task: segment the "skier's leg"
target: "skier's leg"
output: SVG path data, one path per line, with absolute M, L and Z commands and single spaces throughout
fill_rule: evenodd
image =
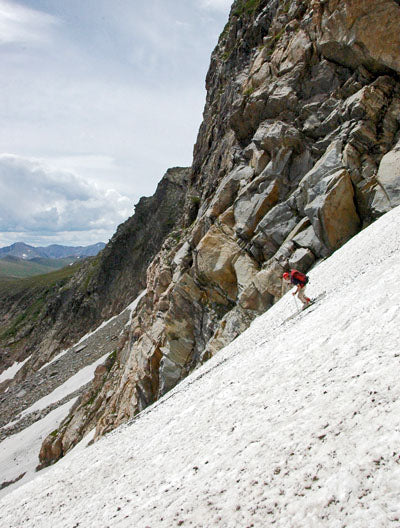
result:
M 299 290 L 298 295 L 299 299 L 302 301 L 303 305 L 303 306 L 307 306 L 309 304 L 310 300 L 305 294 L 305 286 L 304 286 Z

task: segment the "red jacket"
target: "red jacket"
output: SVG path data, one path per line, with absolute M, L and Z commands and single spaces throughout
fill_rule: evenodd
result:
M 293 285 L 299 285 L 303 287 L 307 284 L 308 280 L 308 277 L 303 273 L 297 270 L 293 269 L 290 273 L 290 280 Z

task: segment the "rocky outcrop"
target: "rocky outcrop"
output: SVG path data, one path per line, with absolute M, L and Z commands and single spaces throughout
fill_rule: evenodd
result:
M 246 329 L 255 317 L 270 307 L 282 294 L 281 272 L 293 266 L 305 271 L 333 252 L 360 230 L 399 202 L 399 176 L 395 168 L 398 155 L 400 94 L 398 50 L 400 7 L 395 0 L 364 1 L 237 0 L 233 5 L 228 23 L 213 53 L 207 79 L 207 101 L 196 145 L 181 225 L 166 238 L 159 252 L 148 266 L 146 284 L 147 294 L 139 304 L 112 366 L 104 373 L 101 388 L 96 385 L 81 399 L 56 436 L 46 440 L 46 447 L 41 456 L 43 464 L 57 460 L 61 442 L 64 453 L 95 425 L 97 437 L 128 420 L 170 389 L 193 369 Z
M 321 52 L 327 59 L 354 68 L 363 65 L 373 72 L 400 71 L 400 57 L 396 51 L 400 47 L 399 20 L 399 3 L 393 0 L 377 0 L 372 4 L 365 0 L 350 0 L 343 2 L 338 0 L 323 2 L 317 0 L 311 4 L 315 11 L 314 17 L 320 33 L 318 41 L 318 45 Z
M 383 156 L 378 169 L 377 176 L 377 180 L 378 186 L 371 206 L 373 211 L 377 214 L 382 214 L 389 211 L 392 208 L 400 204 L 400 143 L 398 142 L 393 149 Z

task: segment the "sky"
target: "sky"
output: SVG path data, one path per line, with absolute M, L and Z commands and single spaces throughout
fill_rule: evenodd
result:
M 231 0 L 62 0 L 0 0 L 0 83 L 0 248 L 19 240 L 39 247 L 51 244 L 86 245 L 101 241 L 107 242 L 119 224 L 133 214 L 135 205 L 141 196 L 151 196 L 168 167 L 191 165 L 193 148 L 201 121 L 205 100 L 205 79 L 211 53 L 228 18 Z
M 324 293 L 324 297 L 305 311 L 297 312 L 291 291 L 253 322 L 249 329 L 128 424 L 120 427 L 86 449 L 91 433 L 75 448 L 45 473 L 33 473 L 27 466 L 29 446 L 36 445 L 38 436 L 54 429 L 60 416 L 51 415 L 0 443 L 0 472 L 9 481 L 27 468 L 34 480 L 15 490 L 18 483 L 4 489 L 0 504 L 0 524 L 9 528 L 69 528 L 73 526 L 170 528 L 176 526 L 237 528 L 246 526 L 287 528 L 398 527 L 400 515 L 400 385 L 398 381 L 400 326 L 400 282 L 392 279 L 400 274 L 399 206 L 362 231 L 331 256 L 310 271 L 309 295 L 314 298 Z

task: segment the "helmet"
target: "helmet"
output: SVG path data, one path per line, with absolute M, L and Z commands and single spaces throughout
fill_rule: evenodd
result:
M 286 273 L 283 273 L 283 279 L 288 280 L 290 276 L 288 272 L 284 272 Z

